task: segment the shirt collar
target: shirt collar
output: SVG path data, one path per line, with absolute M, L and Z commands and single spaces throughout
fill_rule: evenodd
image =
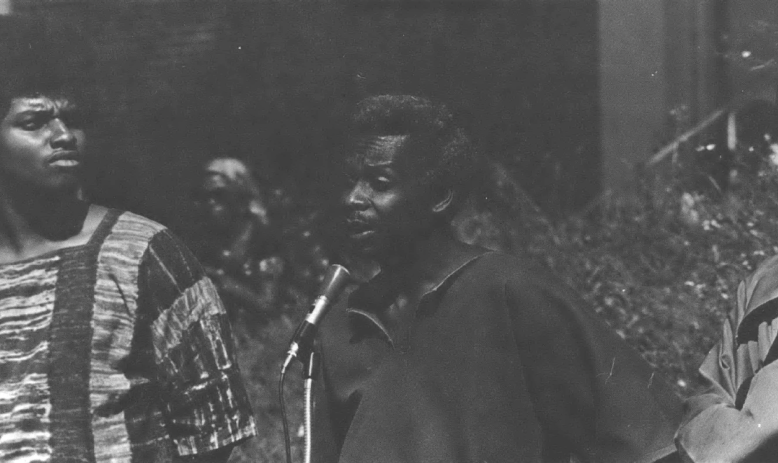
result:
M 744 307 L 738 307 L 742 312 L 742 318 L 737 329 L 737 343 L 741 344 L 757 338 L 758 328 L 760 324 L 778 317 L 778 278 L 778 256 L 771 258 L 765 262 L 748 278 L 744 281 L 745 301 Z
M 379 316 L 380 312 L 396 301 L 398 290 L 394 281 L 394 276 L 381 272 L 372 279 L 351 293 L 348 300 L 347 314 L 363 317 L 382 332 L 391 344 L 392 340 L 387 329 L 381 321 Z M 450 247 L 449 258 L 437 273 L 436 277 L 425 285 L 421 301 L 425 303 L 428 299 L 441 296 L 447 287 L 462 270 L 482 256 L 493 251 L 486 249 L 457 242 L 454 246 Z

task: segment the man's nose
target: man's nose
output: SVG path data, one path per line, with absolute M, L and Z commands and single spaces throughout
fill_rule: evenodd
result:
M 52 146 L 72 149 L 76 147 L 76 137 L 73 131 L 59 118 L 55 118 L 50 122 L 52 130 L 51 142 Z
M 343 203 L 346 207 L 356 209 L 361 209 L 366 207 L 368 203 L 366 191 L 366 186 L 364 182 L 358 181 L 346 193 L 343 197 Z

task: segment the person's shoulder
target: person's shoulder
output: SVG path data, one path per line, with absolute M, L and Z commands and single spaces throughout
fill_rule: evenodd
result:
M 483 255 L 473 266 L 472 271 L 477 275 L 473 284 L 483 287 L 488 291 L 500 291 L 504 295 L 506 303 L 514 309 L 530 309 L 540 307 L 564 307 L 571 310 L 582 310 L 586 311 L 588 306 L 582 299 L 575 289 L 558 274 L 543 262 L 524 254 L 511 254 L 503 252 L 492 252 Z M 536 315 L 542 315 L 539 311 Z
M 115 211 L 118 216 L 116 222 L 113 228 L 113 233 L 121 233 L 127 238 L 139 239 L 147 241 L 162 232 L 169 233 L 168 228 L 157 222 L 135 213 L 127 211 Z
M 749 275 L 743 280 L 742 284 L 746 293 L 746 307 L 743 308 L 746 315 L 758 309 L 762 306 L 778 298 L 778 256 L 772 256 L 759 264 L 755 271 Z
M 177 237 L 165 226 L 153 220 L 132 212 L 113 209 L 109 210 L 104 220 L 112 222 L 110 230 L 102 244 L 103 255 L 121 255 L 119 260 L 129 265 L 132 261 L 139 264 L 152 254 L 155 260 L 173 258 L 190 262 L 195 260 L 191 253 L 181 240 Z
M 92 226 L 96 229 L 92 233 L 91 242 L 99 245 L 102 250 L 101 255 L 115 256 L 121 261 L 127 262 L 139 259 L 149 246 L 152 240 L 157 236 L 167 233 L 167 229 L 160 224 L 137 214 L 123 210 L 106 208 L 99 206 L 93 206 L 84 226 Z
M 136 213 L 120 210 L 114 210 L 110 212 L 117 216 L 110 232 L 109 239 L 116 241 L 134 243 L 140 245 L 145 245 L 170 246 L 187 250 L 187 247 L 180 238 L 164 225 Z
M 744 341 L 754 338 L 758 325 L 766 321 L 778 317 L 778 256 L 772 256 L 761 263 L 754 272 L 749 275 L 742 281 L 736 311 L 736 316 L 740 321 L 738 328 L 738 341 Z
M 769 257 L 760 263 L 754 271 L 745 278 L 745 282 L 756 281 L 767 279 L 774 279 L 774 277 L 778 276 L 778 254 L 773 256 Z M 778 282 L 778 280 L 774 281 Z
M 548 267 L 534 258 L 521 254 L 516 254 L 499 251 L 487 251 L 472 265 L 472 271 L 487 278 L 503 283 L 516 283 L 545 286 L 559 284 L 562 280 Z

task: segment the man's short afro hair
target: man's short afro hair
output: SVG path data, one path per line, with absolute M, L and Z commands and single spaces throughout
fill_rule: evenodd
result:
M 0 17 L 0 111 L 4 116 L 13 98 L 44 95 L 52 97 L 81 97 L 83 91 L 91 89 L 93 75 L 94 57 L 86 37 L 77 29 L 65 23 L 35 16 L 13 15 Z
M 453 188 L 461 199 L 466 195 L 481 170 L 480 157 L 463 130 L 455 122 L 453 114 L 446 106 L 421 97 L 408 95 L 380 95 L 368 97 L 358 103 L 351 117 L 351 134 L 356 136 L 375 135 L 409 135 L 411 139 L 421 143 L 425 149 L 417 150 L 414 162 L 421 175 L 419 180 L 434 187 Z

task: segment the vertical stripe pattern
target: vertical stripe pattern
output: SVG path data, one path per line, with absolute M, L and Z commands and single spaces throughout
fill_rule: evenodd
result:
M 51 412 L 50 419 L 52 460 L 56 462 L 78 462 L 95 463 L 94 444 L 91 422 L 90 382 L 92 342 L 92 310 L 99 246 L 93 243 L 101 243 L 110 230 L 111 221 L 116 217 L 112 215 L 100 224 L 87 245 L 64 249 L 57 280 L 49 338 L 49 367 L 48 378 L 50 393 Z
M 113 226 L 110 234 L 103 242 L 99 252 L 93 316 L 94 336 L 92 346 L 92 375 L 90 380 L 91 402 L 95 412 L 92 425 L 97 461 L 159 461 L 157 452 L 148 453 L 137 446 L 142 442 L 142 447 L 147 447 L 150 423 L 159 421 L 159 417 L 155 420 L 138 419 L 128 423 L 128 417 L 159 413 L 152 408 L 134 405 L 136 401 L 147 403 L 145 392 L 150 380 L 148 372 L 154 369 L 149 365 L 135 370 L 128 367 L 133 356 L 131 346 L 137 318 L 137 289 L 139 265 L 148 247 L 149 239 L 164 228 L 140 217 L 126 214 Z M 164 433 L 158 433 L 157 437 L 164 439 Z M 133 426 L 140 432 L 131 433 Z M 137 447 L 133 452 L 132 443 Z
M 161 225 L 133 214 L 110 211 L 87 245 L 66 249 L 18 263 L 0 266 L 0 462 L 77 462 L 148 463 L 173 461 L 175 455 L 198 454 L 230 445 L 257 433 L 235 358 L 229 326 L 215 289 L 187 249 Z

